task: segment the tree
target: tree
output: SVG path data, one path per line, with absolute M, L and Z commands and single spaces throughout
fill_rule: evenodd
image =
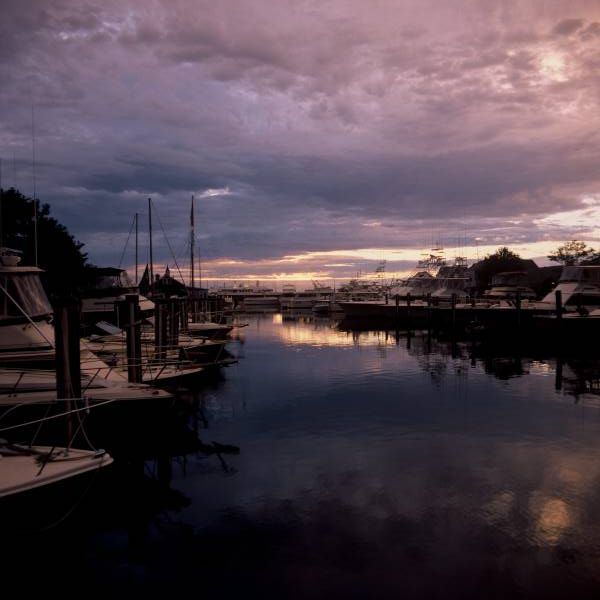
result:
M 68 232 L 67 228 L 50 215 L 50 208 L 48 204 L 40 204 L 37 199 L 38 266 L 46 272 L 43 277 L 46 288 L 50 295 L 74 293 L 84 285 L 86 272 L 87 254 L 82 252 L 83 244 L 78 241 Z M 12 188 L 8 190 L 1 191 L 2 231 L 3 238 L 2 245 L 22 252 L 22 265 L 35 265 L 34 205 L 32 199 Z
M 518 254 L 510 250 L 507 246 L 498 248 L 494 253 L 488 255 L 474 266 L 476 278 L 478 293 L 483 293 L 490 285 L 493 276 L 501 272 L 516 271 L 522 271 L 526 269 L 524 262 Z
M 520 260 L 521 258 L 519 255 L 509 249 L 509 248 L 505 246 L 498 248 L 495 253 L 487 255 L 484 260 L 489 261 L 495 262 L 504 261 L 509 261 Z
M 586 246 L 585 242 L 576 240 L 571 240 L 562 245 L 553 253 L 547 256 L 549 260 L 560 263 L 564 265 L 569 265 L 588 264 L 596 260 L 599 255 L 593 249 Z

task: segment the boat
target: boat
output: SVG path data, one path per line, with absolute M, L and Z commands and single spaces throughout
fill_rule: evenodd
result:
M 90 270 L 90 285 L 82 294 L 81 316 L 84 327 L 89 327 L 100 321 L 117 324 L 117 317 L 114 304 L 124 300 L 126 294 L 138 294 L 141 317 L 150 316 L 154 310 L 154 303 L 146 297 L 139 294 L 138 287 L 131 282 L 126 270 L 118 268 L 108 267 L 104 268 L 94 268 Z
M 20 265 L 20 257 L 18 252 L 4 248 L 0 250 L 0 364 L 30 364 L 42 362 L 52 362 L 54 358 L 54 332 L 51 323 L 53 312 L 39 277 L 44 272 L 37 267 Z
M 515 300 L 519 295 L 522 300 L 535 298 L 535 292 L 530 286 L 528 273 L 524 271 L 512 271 L 498 273 L 491 278 L 491 287 L 485 291 L 483 298 L 493 300 Z
M 66 447 L 32 446 L 11 443 L 5 440 L 0 440 L 0 498 L 18 495 L 38 488 L 47 486 L 106 467 L 113 463 L 112 457 L 104 450 L 83 450 Z
M 560 292 L 563 307 L 569 308 L 582 307 L 586 307 L 589 311 L 600 306 L 600 266 L 590 265 L 570 265 L 564 266 L 558 282 L 555 288 L 544 297 L 541 302 L 556 305 L 556 293 Z
M 249 296 L 245 298 L 242 303 L 242 307 L 245 309 L 255 310 L 258 309 L 278 309 L 280 306 L 280 301 L 278 296 L 274 295 L 266 295 L 264 296 Z
M 445 265 L 441 266 L 436 274 L 436 289 L 430 294 L 435 300 L 450 301 L 454 296 L 454 300 L 463 301 L 471 295 L 475 287 L 475 280 L 473 271 L 469 269 L 467 259 L 459 256 L 455 258 L 453 265 Z
M 313 288 L 296 293 L 292 296 L 281 297 L 280 302 L 282 310 L 312 309 L 314 305 L 329 302 L 333 294 L 333 289 L 328 286 L 320 286 L 317 282 L 313 282 Z

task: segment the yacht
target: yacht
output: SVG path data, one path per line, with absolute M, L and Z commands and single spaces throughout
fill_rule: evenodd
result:
M 542 299 L 542 303 L 556 304 L 556 292 L 560 290 L 562 298 L 562 305 L 565 307 L 584 307 L 592 309 L 600 307 L 600 266 L 582 265 L 575 265 L 573 266 L 564 266 L 560 277 L 556 287 Z
M 82 295 L 82 305 L 81 309 L 82 321 L 84 325 L 93 325 L 101 320 L 111 323 L 116 323 L 115 303 L 124 299 L 125 294 L 138 294 L 139 290 L 130 280 L 126 271 L 119 268 L 95 268 L 91 270 L 92 278 L 90 286 Z M 154 309 L 154 303 L 144 296 L 139 295 L 139 305 L 142 316 L 150 316 Z
M 41 269 L 31 266 L 20 266 L 20 257 L 16 251 L 1 249 L 0 258 L 0 364 L 31 363 L 54 360 L 54 331 L 51 323 L 53 311 L 40 280 Z
M 280 302 L 281 308 L 285 310 L 304 309 L 311 309 L 317 304 L 328 303 L 333 293 L 333 289 L 331 287 L 315 285 L 314 288 L 295 293 L 295 295 L 287 297 L 281 297 Z
M 528 273 L 524 271 L 512 271 L 498 273 L 491 278 L 491 287 L 483 295 L 484 299 L 499 300 L 515 299 L 518 293 L 522 299 L 531 299 L 535 298 L 535 292 L 530 286 Z

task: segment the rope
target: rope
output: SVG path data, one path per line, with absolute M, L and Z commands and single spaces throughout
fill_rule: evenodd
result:
M 0 282 L 0 288 L 9 299 L 14 303 L 17 308 L 26 318 L 31 324 L 38 332 L 48 343 L 52 348 L 55 348 L 55 344 L 46 337 L 43 333 L 37 326 L 35 323 L 26 312 L 19 304 L 9 293 L 4 286 Z
M 60 418 L 66 415 L 89 410 L 91 406 L 86 406 L 86 407 L 75 409 L 58 414 L 39 419 L 34 420 L 27 422 L 2 428 L 0 428 L 0 432 L 7 431 L 29 426 L 34 425 L 40 422 L 47 421 L 55 419 Z M 96 408 L 96 407 L 111 403 L 117 400 L 116 398 L 94 404 L 93 407 Z M 78 399 L 65 399 L 74 401 L 77 400 L 83 400 L 83 397 Z

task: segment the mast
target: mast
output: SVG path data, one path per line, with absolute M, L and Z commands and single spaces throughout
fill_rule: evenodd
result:
M 31 112 L 32 116 L 31 120 L 32 130 L 32 165 L 33 187 L 34 227 L 34 265 L 38 267 L 38 218 L 36 194 L 36 177 L 35 162 L 36 158 L 35 151 L 36 150 L 35 143 L 35 124 L 34 105 L 32 100 Z
M 135 213 L 135 284 L 138 285 L 138 229 L 138 213 Z
M 202 274 L 201 257 L 200 250 L 198 247 L 198 261 L 199 281 L 199 287 L 202 288 Z
M 191 207 L 190 224 L 191 228 L 190 239 L 190 264 L 191 268 L 190 285 L 191 290 L 193 296 L 194 282 L 194 256 L 195 234 L 194 207 L 194 195 L 192 195 L 191 202 Z
M 0 156 L 0 252 L 2 251 L 3 243 L 3 231 L 2 227 L 3 225 L 2 202 L 3 198 L 2 179 L 2 159 Z
M 153 257 L 152 234 L 152 215 L 151 198 L 148 198 L 148 208 L 149 230 L 149 267 L 150 289 L 154 288 L 153 287 L 154 282 L 153 269 Z

